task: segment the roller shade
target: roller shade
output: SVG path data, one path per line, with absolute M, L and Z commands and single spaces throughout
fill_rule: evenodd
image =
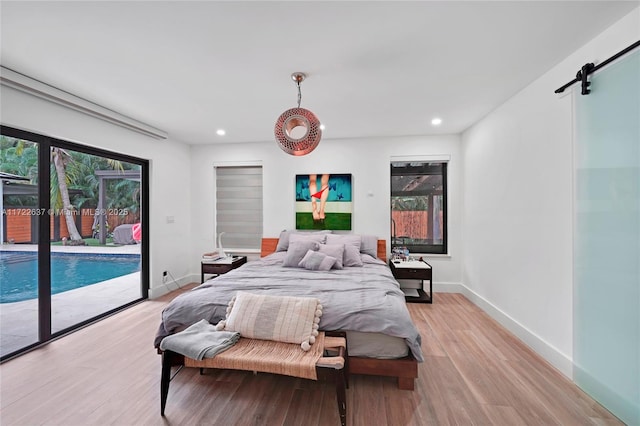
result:
M 226 249 L 259 249 L 261 244 L 263 216 L 262 201 L 262 166 L 220 166 L 215 168 L 216 174 L 216 235 L 224 231 L 223 246 Z

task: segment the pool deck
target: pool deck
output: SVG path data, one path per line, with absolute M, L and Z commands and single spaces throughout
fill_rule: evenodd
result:
M 52 332 L 56 332 L 132 301 L 140 298 L 140 271 L 109 280 L 64 292 L 52 295 Z M 0 355 L 3 356 L 38 341 L 38 299 L 33 299 L 24 301 L 0 304 Z M 51 246 L 52 252 L 73 253 L 118 254 L 140 254 L 140 245 L 121 246 Z M 37 252 L 37 245 L 25 244 L 5 244 L 0 246 L 0 251 L 21 252 Z
M 51 252 L 70 253 L 84 253 L 107 254 L 140 254 L 141 245 L 121 245 L 93 246 L 71 246 L 51 245 Z M 34 244 L 4 244 L 0 246 L 0 251 L 15 252 L 37 252 L 38 246 Z

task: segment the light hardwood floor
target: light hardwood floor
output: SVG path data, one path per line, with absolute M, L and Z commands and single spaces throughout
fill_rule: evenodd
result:
M 172 381 L 164 420 L 159 413 L 160 357 L 151 345 L 163 307 L 177 292 L 157 300 L 147 301 L 20 357 L 0 365 L 0 422 L 3 426 L 20 425 L 235 425 L 339 425 L 334 388 L 332 384 L 271 375 L 229 371 L 210 371 L 200 376 L 197 369 L 185 369 Z M 460 294 L 437 294 L 434 305 L 408 304 L 409 310 L 423 338 L 424 363 L 419 364 L 419 378 L 414 392 L 397 390 L 395 381 L 389 378 L 352 376 L 347 395 L 348 425 L 526 425 L 617 425 L 622 423 Z

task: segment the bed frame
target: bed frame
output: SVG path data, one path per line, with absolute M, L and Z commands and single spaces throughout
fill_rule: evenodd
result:
M 417 362 L 411 354 L 409 356 L 397 359 L 381 359 L 357 357 L 349 356 L 349 369 L 348 374 L 357 374 L 396 377 L 398 382 L 399 389 L 408 390 L 414 390 L 414 386 L 415 380 L 418 376 L 418 371 Z M 263 238 L 261 246 L 261 258 L 275 252 L 279 238 Z M 377 249 L 377 257 L 386 262 L 386 240 L 378 240 Z

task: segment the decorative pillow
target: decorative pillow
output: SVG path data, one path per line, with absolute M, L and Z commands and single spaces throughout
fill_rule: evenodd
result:
M 362 255 L 361 253 L 361 257 L 363 264 L 373 264 L 386 265 L 386 263 L 380 259 L 363 253 Z
M 318 299 L 314 298 L 283 296 L 275 296 L 261 295 L 238 291 L 228 304 L 226 319 L 219 322 L 216 326 L 216 330 L 222 330 L 239 332 L 242 337 L 300 344 L 303 351 L 308 351 L 318 335 L 318 328 L 323 309 Z
M 360 253 L 367 254 L 373 257 L 377 257 L 377 248 L 378 240 L 377 236 L 371 235 L 361 235 L 361 240 Z
M 303 240 L 301 241 L 295 241 L 290 243 L 283 262 L 283 267 L 299 267 L 300 262 L 309 250 L 317 251 L 320 245 L 320 244 L 314 241 L 310 240 Z
M 319 234 L 315 233 L 311 234 L 305 234 L 297 233 L 295 234 L 291 234 L 289 238 L 289 245 L 295 242 L 304 241 L 311 241 L 315 242 L 319 244 L 324 244 L 326 241 L 326 234 Z
M 334 258 L 336 259 L 336 263 L 333 265 L 333 269 L 343 269 L 344 245 L 336 245 L 320 244 L 318 250 L 319 252 Z
M 336 258 L 324 254 L 317 251 L 309 250 L 303 258 L 298 265 L 299 266 L 308 270 L 328 271 L 333 267 L 337 260 Z
M 344 245 L 344 249 L 343 264 L 344 267 L 362 267 L 363 265 L 362 259 L 360 253 L 356 247 L 351 245 Z
M 360 235 L 332 234 L 328 234 L 326 240 L 326 244 L 329 245 L 341 244 L 342 245 L 352 245 L 356 247 L 360 252 L 361 244 L 361 239 Z
M 311 231 L 307 231 L 303 232 L 294 230 L 283 230 L 280 234 L 276 249 L 276 252 L 285 251 L 287 250 L 290 242 L 290 236 L 293 234 L 309 235 L 318 234 L 322 235 L 331 233 L 331 230 Z
M 261 258 L 262 261 L 267 262 L 271 264 L 279 262 L 283 262 L 287 254 L 286 250 L 281 252 L 275 252 L 265 256 L 265 257 Z

